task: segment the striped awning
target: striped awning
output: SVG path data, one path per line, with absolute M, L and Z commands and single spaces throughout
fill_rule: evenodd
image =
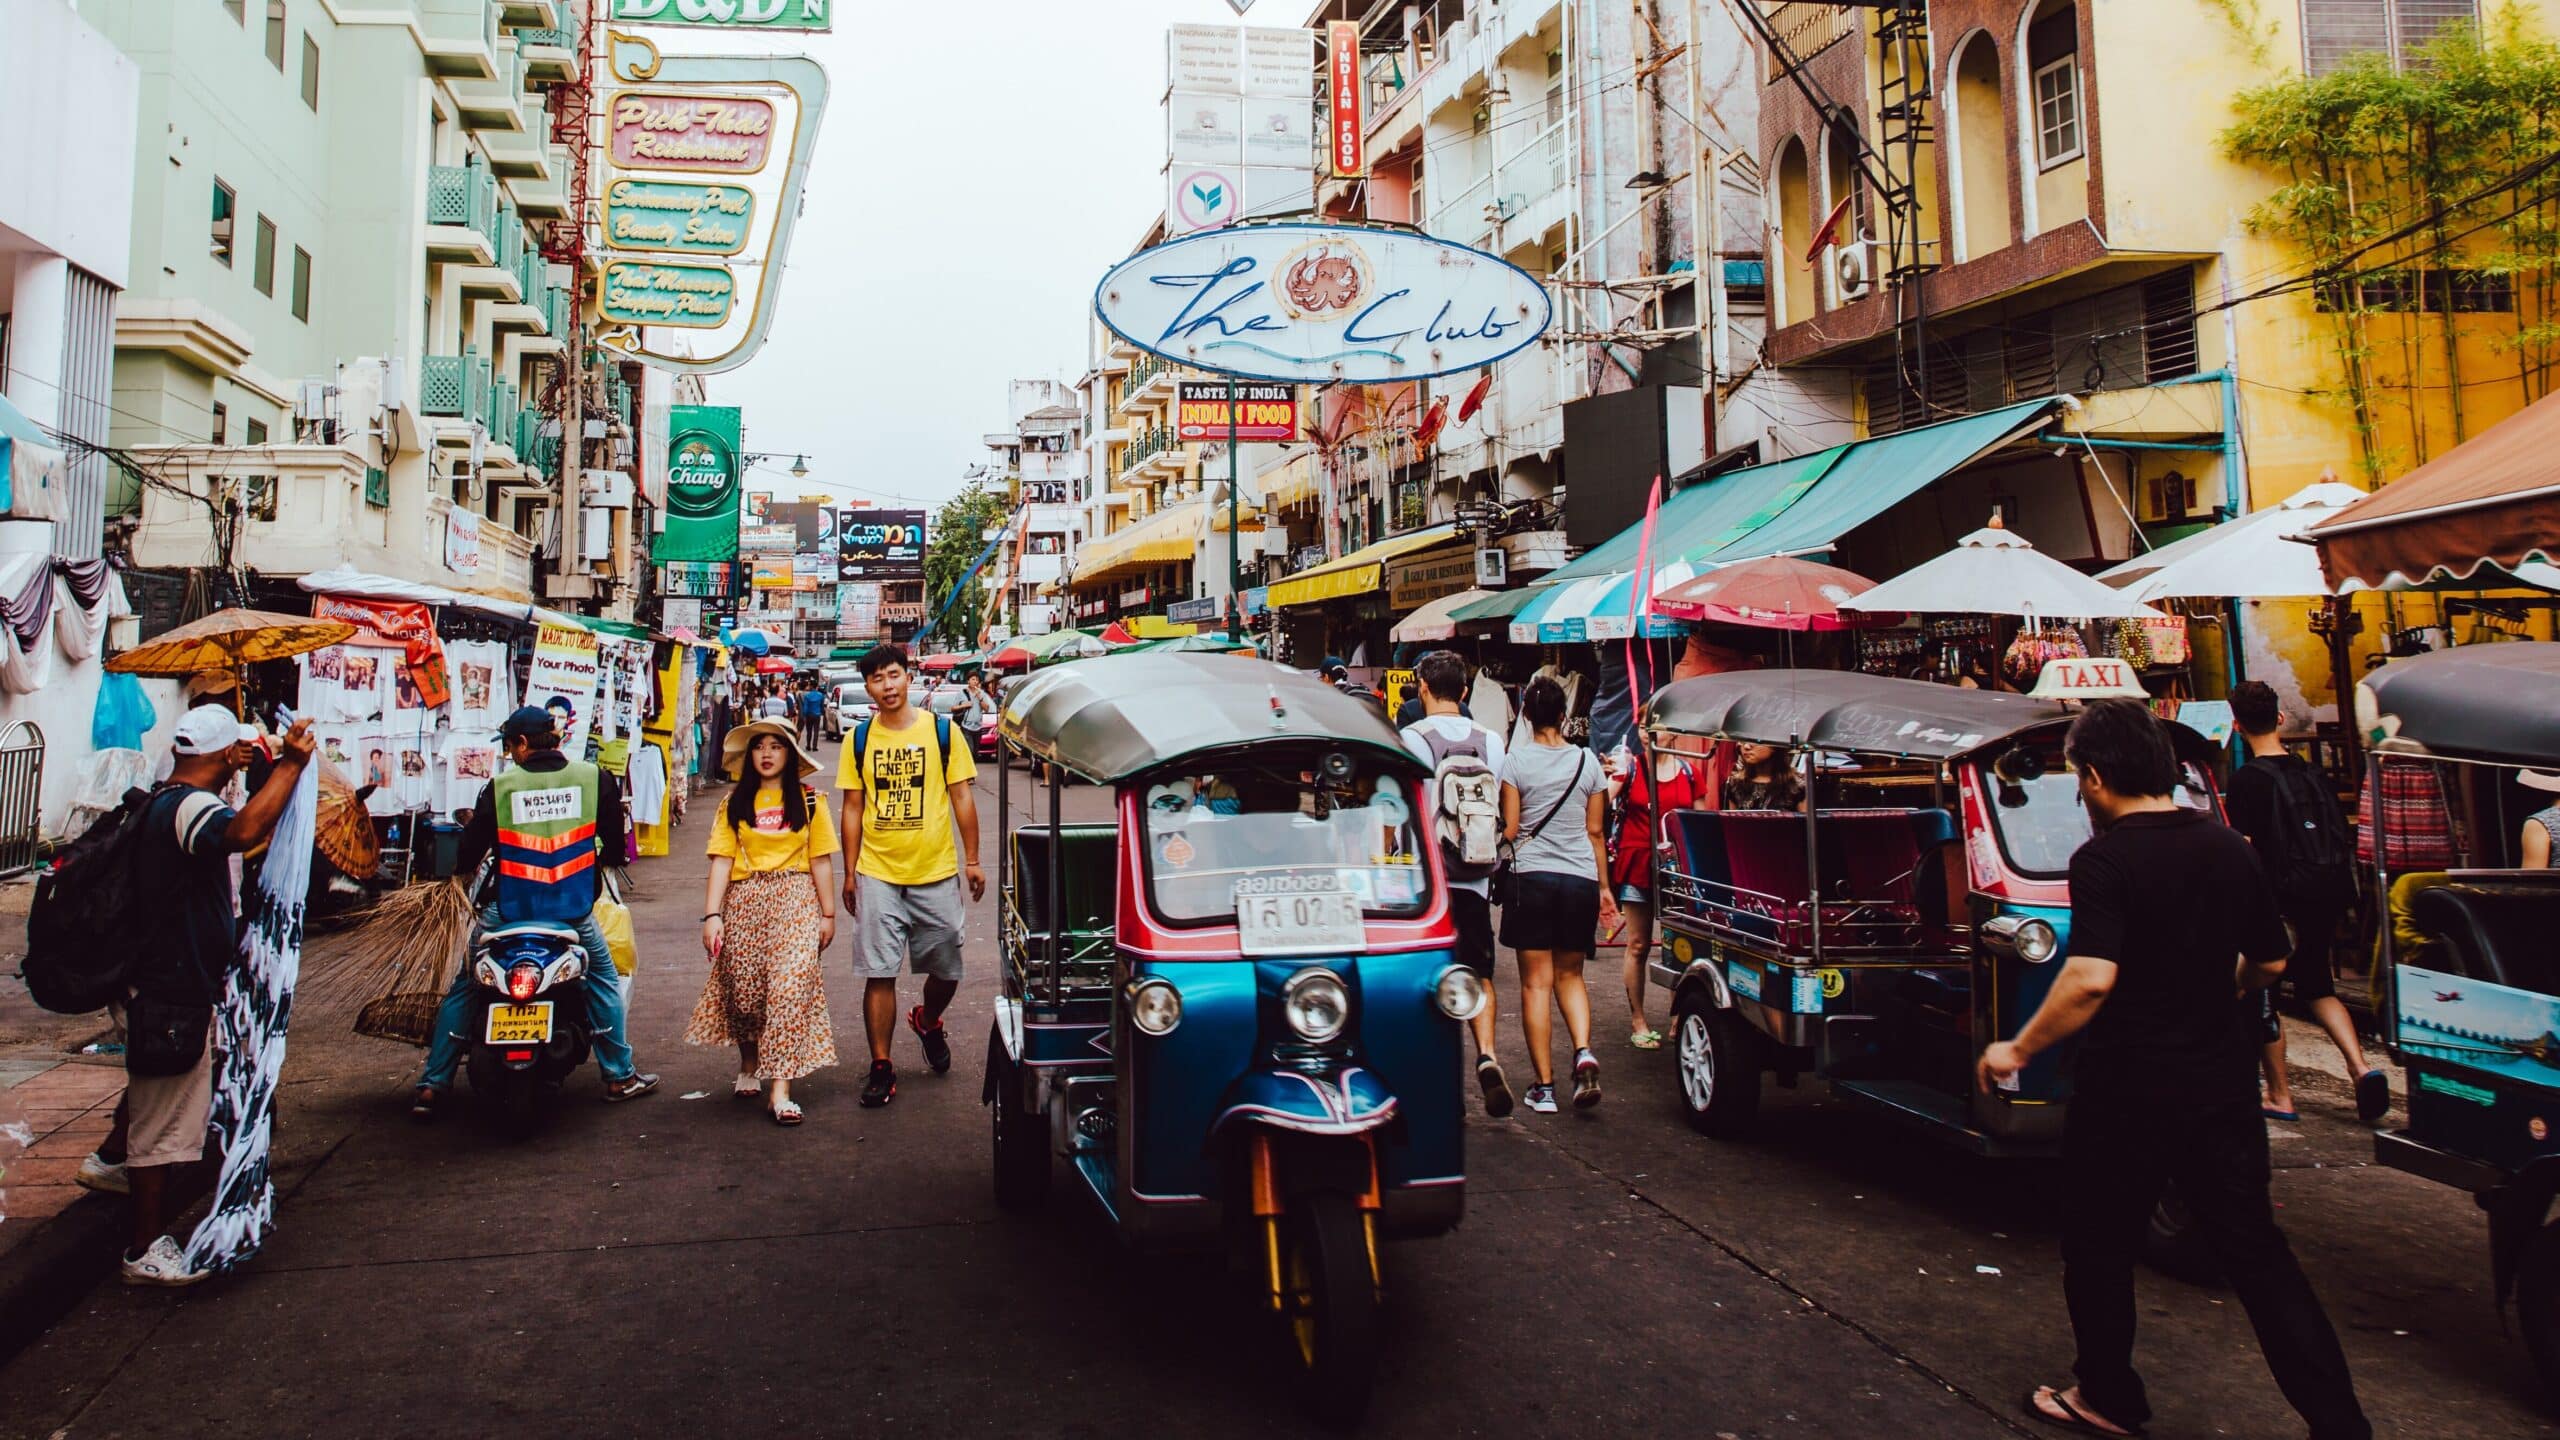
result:
M 1425 550 L 1458 542 L 1455 525 L 1443 524 L 1393 537 L 1270 585 L 1268 603 L 1271 608 L 1288 608 L 1369 593 L 1383 587 L 1385 563 Z
M 1636 637 L 1658 638 L 1682 633 L 1682 623 L 1667 617 L 1642 615 L 1643 603 L 1637 596 L 1632 571 L 1569 580 L 1546 587 L 1537 599 L 1521 607 L 1510 619 L 1509 636 L 1515 643 L 1566 643 Z M 1696 568 L 1677 561 L 1654 570 L 1654 594 L 1696 577 Z

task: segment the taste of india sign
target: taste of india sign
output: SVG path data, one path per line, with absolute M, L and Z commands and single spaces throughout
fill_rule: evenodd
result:
M 827 32 L 832 29 L 832 0 L 612 0 L 611 20 L 628 24 L 719 29 Z

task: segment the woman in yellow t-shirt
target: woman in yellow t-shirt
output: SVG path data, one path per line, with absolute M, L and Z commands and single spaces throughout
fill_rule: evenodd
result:
M 737 1045 L 742 1060 L 733 1095 L 752 1100 L 769 1081 L 768 1113 L 778 1125 L 797 1125 L 803 1114 L 790 1095 L 791 1083 L 837 1061 L 820 964 L 835 931 L 836 860 L 841 848 L 826 806 L 804 781 L 818 766 L 799 746 L 788 720 L 759 719 L 728 732 L 723 745 L 723 769 L 738 781 L 707 847 L 711 865 L 702 937 L 712 970 L 684 1038 L 691 1045 Z

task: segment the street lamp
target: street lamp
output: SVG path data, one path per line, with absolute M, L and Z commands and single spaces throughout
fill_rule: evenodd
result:
M 794 463 L 790 468 L 789 473 L 796 479 L 805 479 L 810 472 L 805 460 L 805 456 L 795 454 Z

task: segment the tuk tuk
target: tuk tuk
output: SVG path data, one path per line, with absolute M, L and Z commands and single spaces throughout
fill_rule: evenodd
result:
M 1016 1211 L 1044 1202 L 1053 1163 L 1062 1160 L 1126 1242 L 1149 1249 L 1222 1248 L 1238 1263 L 1310 1381 L 1306 1394 L 1320 1415 L 1347 1419 L 1366 1405 L 1379 1342 L 1382 1237 L 1444 1233 L 1463 1213 L 1463 1030 L 1487 1000 L 1481 980 L 1454 960 L 1455 936 L 1422 795 L 1427 773 L 1368 707 L 1317 679 L 1253 658 L 1161 652 L 1074 663 L 1034 675 L 1005 697 L 999 744 L 1047 777 L 1047 822 L 1018 825 L 999 854 L 1004 970 L 983 1094 L 992 1111 L 995 1196 Z M 1067 780 L 1114 787 L 1111 822 L 1066 824 L 1060 795 Z M 1011 816 L 1010 776 L 999 766 L 1000 813 Z
M 2560 643 L 2506 642 L 2467 646 L 2397 661 L 2367 676 L 2356 695 L 2358 728 L 2368 742 L 2368 784 L 2387 802 L 2374 806 L 2375 890 L 2391 911 L 2378 928 L 2385 959 L 2384 1030 L 2407 1075 L 2406 1129 L 2375 1134 L 2378 1163 L 2472 1192 L 2487 1217 L 2495 1297 L 2515 1301 L 2524 1342 L 2542 1382 L 2560 1392 L 2560 1225 L 2550 1219 L 2560 1178 L 2560 937 L 2560 868 L 2519 869 L 2524 828 L 2560 799 L 2547 791 L 2560 769 Z M 2501 866 L 2394 875 L 2390 827 L 2410 818 L 2382 776 L 2395 759 L 2435 765 L 2444 795 L 2465 801 L 2476 858 L 2507 862 Z
M 1852 673 L 1771 669 L 1691 678 L 1659 690 L 1644 711 L 1655 749 L 1706 762 L 1718 741 L 1781 747 L 1808 799 L 1801 811 L 1693 810 L 1663 816 L 1656 889 L 1663 940 L 1648 973 L 1673 996 L 1679 1093 L 1693 1127 L 1710 1136 L 1733 1137 L 1755 1118 L 1765 1071 L 1789 1085 L 1811 1072 L 1841 1094 L 1984 1156 L 2056 1153 L 2070 1090 L 2070 1044 L 2038 1056 L 2005 1090 L 1985 1096 L 1973 1084 L 1975 1058 L 1989 1042 L 2013 1035 L 2048 992 L 2070 945 L 2069 859 L 2092 832 L 2061 751 L 2072 711 L 2048 699 Z M 2179 803 L 2213 808 L 2212 745 L 2199 734 L 2171 725 L 2182 773 Z

